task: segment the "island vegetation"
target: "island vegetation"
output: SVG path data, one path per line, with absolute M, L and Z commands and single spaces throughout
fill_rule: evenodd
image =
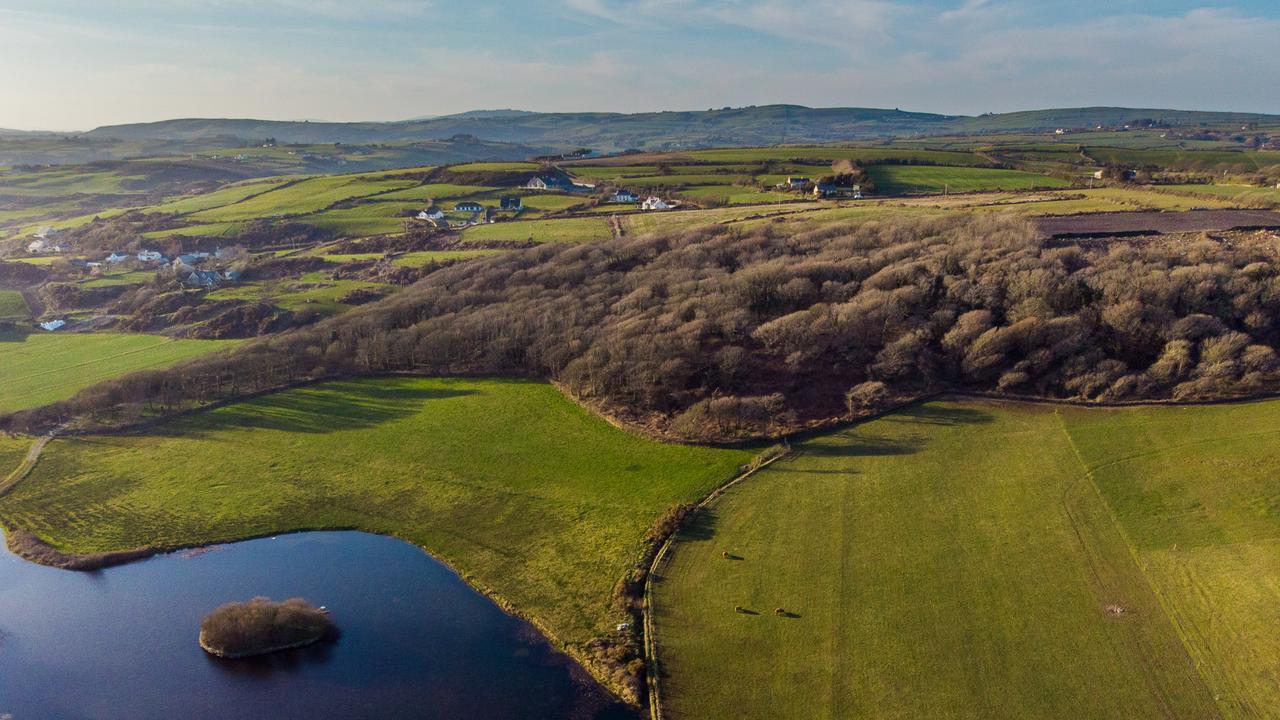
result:
M 233 602 L 222 605 L 207 615 L 201 622 L 199 640 L 201 647 L 210 654 L 229 659 L 245 658 L 304 646 L 317 642 L 337 631 L 327 611 L 313 606 L 301 598 L 292 598 L 278 603 L 264 597 L 257 597 L 245 602 Z

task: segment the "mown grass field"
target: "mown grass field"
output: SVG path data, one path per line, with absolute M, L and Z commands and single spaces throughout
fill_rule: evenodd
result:
M 272 179 L 274 180 L 239 183 L 210 192 L 176 199 L 147 209 L 147 212 L 175 214 L 183 215 L 212 209 L 241 202 L 253 196 L 278 188 L 289 181 L 288 179 Z
M 6 526 L 30 529 L 69 552 L 212 542 L 307 528 L 350 527 L 403 537 L 454 565 L 470 581 L 493 590 L 543 624 L 564 642 L 579 643 L 611 631 L 616 617 L 609 604 L 614 585 L 635 560 L 643 534 L 663 510 L 701 495 L 734 475 L 751 453 L 656 443 L 624 433 L 567 400 L 548 384 L 511 380 L 393 378 L 346 381 L 287 391 L 181 419 L 149 434 L 59 439 L 49 445 L 34 473 L 0 501 L 0 519 Z
M 240 300 L 253 302 L 266 300 L 280 307 L 294 312 L 311 311 L 327 316 L 338 314 L 352 307 L 339 301 L 353 290 L 364 289 L 379 291 L 389 294 L 397 289 L 393 286 L 358 280 L 335 280 L 320 272 L 305 274 L 294 280 L 269 280 L 244 282 L 212 290 L 206 297 L 211 301 Z
M 23 319 L 29 317 L 30 311 L 25 300 L 20 291 L 8 290 L 0 290 L 0 319 Z
M 1280 705 L 1280 484 L 1280 458 L 1275 449 L 1280 430 L 1280 402 L 1267 402 L 1199 408 L 1126 410 L 1106 413 L 1063 412 L 1067 427 L 1092 478 L 1126 536 L 1151 585 L 1156 589 L 1202 674 L 1228 718 L 1274 718 Z
M 110 333 L 90 334 L 60 334 L 0 335 L 0 413 L 48 404 L 71 396 L 79 390 L 103 380 L 140 369 L 163 367 L 196 356 L 233 346 L 237 341 L 175 340 L 161 336 Z
M 1280 403 L 1106 411 L 988 403 L 935 402 L 806 442 L 798 453 L 730 491 L 684 535 L 656 586 L 656 618 L 665 703 L 671 718 L 1208 718 L 1271 718 L 1280 702 L 1280 492 L 1274 481 L 1280 466 L 1273 439 L 1280 429 Z
M 1026 190 L 1040 188 L 1059 188 L 1071 186 L 1069 182 L 1058 178 L 1015 170 L 983 168 L 898 165 L 877 165 L 866 169 L 875 182 L 877 194 L 941 193 L 945 190 L 952 192 L 968 192 L 1002 190 Z
M 590 242 L 608 239 L 612 236 L 608 219 L 600 217 L 587 217 L 549 220 L 518 221 L 479 225 L 466 229 L 463 233 L 463 241 L 471 243 L 487 242 L 514 243 L 529 241 L 538 242 Z
M 1244 185 L 1221 185 L 1197 184 L 1191 185 L 1165 186 L 1169 191 L 1204 197 L 1221 197 L 1239 201 L 1255 201 L 1263 203 L 1280 205 L 1280 189 L 1275 188 Z
M 279 216 L 305 215 L 326 209 L 338 202 L 411 187 L 417 184 L 415 180 L 363 175 L 341 175 L 311 178 L 254 196 L 240 202 L 197 212 L 187 216 L 192 220 L 207 223 L 240 221 Z

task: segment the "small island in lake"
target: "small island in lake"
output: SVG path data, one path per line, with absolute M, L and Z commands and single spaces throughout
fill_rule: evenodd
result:
M 293 598 L 278 603 L 264 597 L 259 597 L 246 602 L 235 602 L 222 605 L 210 613 L 202 620 L 199 638 L 200 645 L 208 653 L 225 658 L 244 658 L 309 645 L 331 634 L 336 629 L 326 610 L 314 607 L 301 598 Z

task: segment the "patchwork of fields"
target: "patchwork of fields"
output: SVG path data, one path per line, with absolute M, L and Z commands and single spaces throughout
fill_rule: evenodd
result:
M 0 335 L 0 413 L 49 404 L 70 397 L 80 390 L 103 380 L 137 370 L 167 366 L 200 355 L 234 346 L 236 341 L 176 340 L 160 336 L 110 333 L 93 334 L 60 334 Z
M 797 454 L 725 494 L 682 538 L 656 586 L 656 621 L 667 713 L 671 718 L 1046 717 L 1132 718 L 1269 717 L 1280 701 L 1280 567 L 1275 550 L 1280 534 L 1280 493 L 1271 482 L 1280 466 L 1273 450 L 1280 403 L 1109 411 L 938 401 L 803 443 Z

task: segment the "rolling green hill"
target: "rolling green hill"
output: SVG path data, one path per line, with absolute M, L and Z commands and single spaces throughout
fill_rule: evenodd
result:
M 1112 126 L 1147 118 L 1173 125 L 1263 123 L 1280 121 L 1280 117 L 1254 114 L 1103 107 L 1029 111 L 969 117 L 868 108 L 812 108 L 795 105 L 768 105 L 707 110 L 636 113 L 561 113 L 477 112 L 409 121 L 349 123 L 272 121 L 245 119 L 184 119 L 97 128 L 86 135 L 90 139 L 196 141 L 222 136 L 254 139 L 272 137 L 284 142 L 323 143 L 377 143 L 473 136 L 487 140 L 568 148 L 589 147 L 603 152 L 628 148 L 669 149 L 703 146 L 750 146 L 795 143 L 816 143 L 897 136 L 1002 131 L 1030 131 L 1069 127 Z

